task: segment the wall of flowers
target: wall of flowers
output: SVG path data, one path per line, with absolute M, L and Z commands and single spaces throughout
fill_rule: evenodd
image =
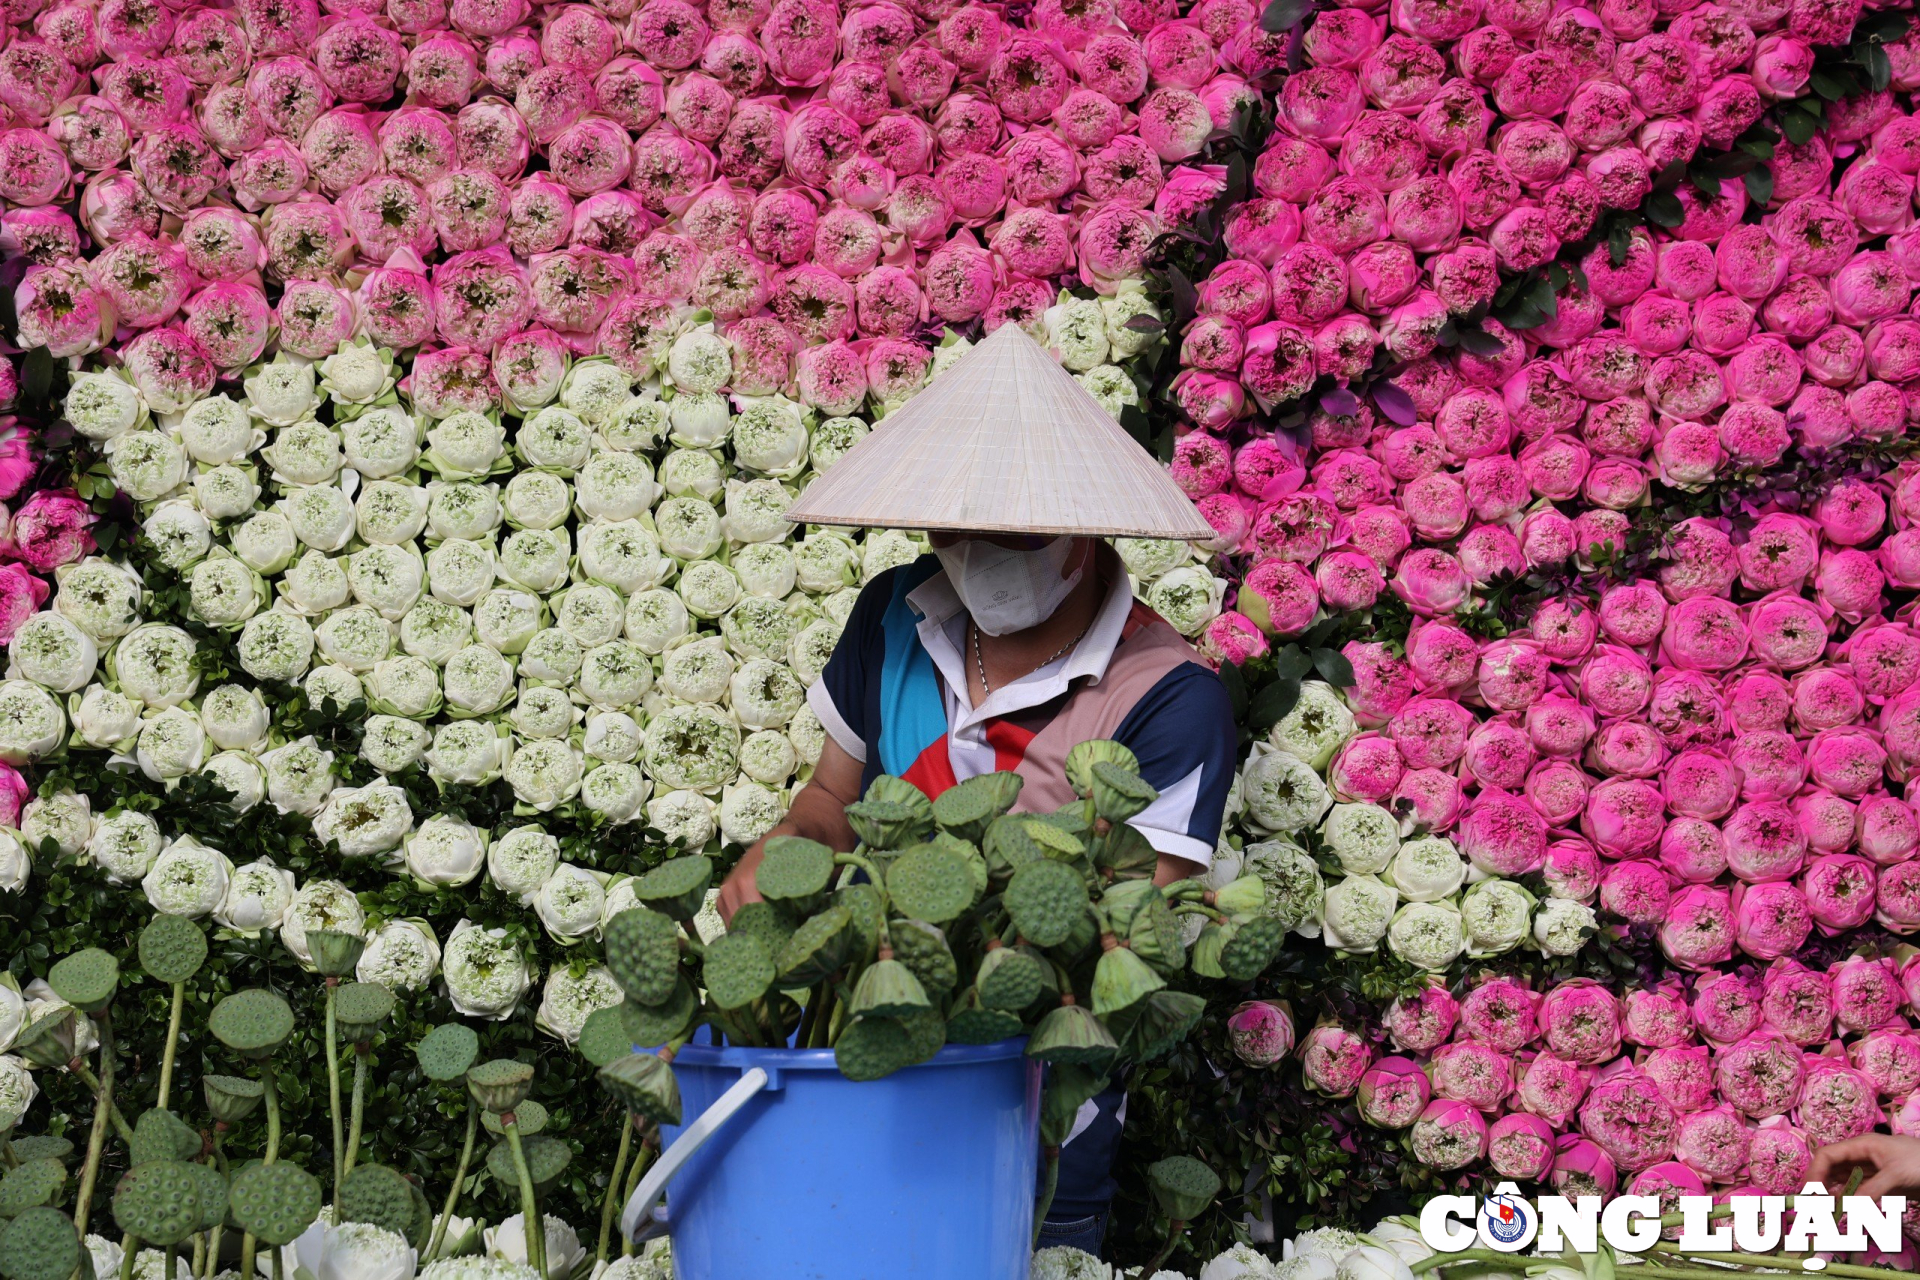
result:
M 782 516 L 801 488 L 988 331 L 1022 325 L 1169 468 L 1218 532 L 1209 544 L 1123 543 L 1136 590 L 1219 666 L 1240 709 L 1247 751 L 1214 874 L 1258 871 L 1294 937 L 1282 964 L 1137 1085 L 1128 1160 L 1192 1150 L 1229 1175 L 1204 1237 L 1223 1249 L 1485 1174 L 1606 1189 L 1786 1186 L 1819 1143 L 1874 1127 L 1918 1128 L 1920 981 L 1900 940 L 1920 925 L 1920 821 L 1903 788 L 1920 751 L 1915 385 L 1920 54 L 1901 10 L 1833 0 L 1301 3 L 711 1 L 247 0 L 231 5 L 21 0 L 0 44 L 0 253 L 11 305 L 0 492 L 10 507 L 0 577 L 0 942 L 22 1011 L 53 998 L 35 979 L 76 945 L 131 952 L 131 922 L 157 911 L 202 919 L 216 938 L 209 990 L 302 980 L 310 929 L 364 933 L 360 976 L 403 994 L 403 1028 L 464 1017 L 501 1050 L 552 1064 L 536 1090 L 577 1152 L 564 1213 L 595 1212 L 609 1161 L 566 1043 L 618 992 L 596 950 L 630 876 L 681 850 L 732 851 L 769 829 L 821 750 L 805 700 L 863 583 L 922 551 L 915 535 L 793 527 Z M 425 1093 L 398 1074 L 370 1102 L 380 1159 L 423 1173 L 448 1159 Z M 0 1100 L 79 1115 L 77 1083 L 0 1056 Z M 291 1097 L 290 1142 L 326 1147 L 320 1110 Z

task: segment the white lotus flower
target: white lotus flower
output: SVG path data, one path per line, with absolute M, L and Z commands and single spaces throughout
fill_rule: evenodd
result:
M 296 887 L 294 872 L 279 867 L 269 858 L 263 858 L 235 869 L 230 878 L 225 899 L 213 915 L 222 927 L 249 934 L 278 928 L 294 898 Z
M 117 370 L 75 373 L 63 403 L 63 417 L 79 434 L 96 441 L 111 440 L 149 421 L 149 411 L 140 394 L 128 378 Z
M 604 913 L 606 896 L 602 878 L 588 869 L 560 862 L 535 893 L 532 904 L 543 925 L 556 940 L 567 942 L 586 936 L 599 927 Z
M 10 974 L 0 978 L 0 1055 L 12 1047 L 26 1020 L 26 1004 Z
M 285 426 L 311 415 L 321 402 L 316 388 L 316 373 L 312 362 L 282 351 L 270 362 L 254 365 L 243 379 L 243 387 L 253 414 L 272 425 Z
M 583 753 L 566 741 L 554 740 L 535 740 L 518 747 L 507 763 L 503 775 L 519 801 L 541 812 L 548 811 L 578 794 L 583 776 Z
M 204 845 L 191 836 L 182 836 L 171 843 L 158 857 L 141 883 L 149 903 L 160 913 L 197 918 L 211 914 L 225 901 L 234 864 L 220 851 Z
M 365 915 L 355 894 L 344 885 L 334 881 L 311 881 L 299 888 L 281 921 L 279 935 L 282 944 L 302 965 L 311 965 L 312 959 L 307 943 L 307 933 L 311 930 L 324 930 L 362 935 L 365 927 Z
M 470 824 L 446 815 L 435 815 L 426 819 L 404 842 L 406 865 L 415 877 L 428 885 L 450 887 L 470 883 L 484 867 L 487 840 L 484 833 Z
M 496 839 L 488 850 L 487 867 L 490 879 L 501 891 L 518 896 L 524 904 L 530 904 L 546 880 L 556 872 L 559 864 L 559 842 L 537 826 L 527 825 L 515 828 Z
M 325 806 L 314 819 L 314 834 L 320 841 L 336 841 L 344 857 L 362 857 L 394 849 L 412 825 L 412 811 L 405 792 L 383 779 L 363 787 L 336 789 L 329 797 Z
M 335 778 L 331 770 L 333 752 L 321 749 L 313 737 L 307 736 L 276 748 L 260 757 L 260 762 L 267 769 L 268 797 L 281 812 L 312 816 L 320 811 L 334 787 Z
M 60 854 L 69 856 L 78 854 L 86 845 L 91 835 L 93 820 L 91 802 L 87 796 L 68 790 L 30 801 L 21 813 L 20 829 L 23 840 L 32 849 L 39 850 L 45 840 L 51 839 Z
M 315 1280 L 413 1280 L 417 1265 L 417 1252 L 401 1235 L 367 1223 L 353 1222 L 332 1226 L 316 1221 L 293 1244 L 301 1271 Z
M 0 1054 L 0 1129 L 9 1129 L 19 1122 L 38 1095 L 39 1089 L 32 1073 L 23 1059 L 9 1054 Z
M 230 750 L 252 749 L 264 743 L 271 724 L 271 717 L 259 692 L 247 686 L 228 684 L 215 688 L 202 697 L 199 707 L 199 717 L 208 737 L 218 748 Z
M 18 892 L 24 888 L 30 877 L 32 868 L 31 857 L 19 839 L 12 832 L 0 827 L 0 892 Z
M 554 1216 L 543 1214 L 548 1279 L 564 1280 L 588 1254 L 572 1227 Z M 507 1262 L 527 1266 L 525 1216 L 517 1213 L 484 1232 L 485 1248 L 490 1256 Z
M 96 684 L 89 687 L 76 703 L 70 698 L 69 704 L 74 730 L 87 745 L 103 749 L 118 750 L 131 739 L 138 730 L 143 703 L 121 692 Z
M 206 755 L 206 734 L 199 717 L 186 709 L 174 707 L 161 710 L 144 722 L 137 741 L 136 760 L 141 770 L 150 780 L 159 781 L 180 777 L 199 768 Z
M 151 816 L 133 809 L 95 817 L 86 847 L 87 856 L 107 873 L 110 881 L 117 884 L 138 883 L 147 875 L 165 844 L 157 825 Z
M 597 1009 L 617 1006 L 624 1001 L 624 994 L 605 965 L 597 965 L 586 969 L 576 977 L 568 967 L 556 966 L 545 983 L 541 1002 L 536 1015 L 536 1027 L 570 1045 L 577 1042 L 587 1017 Z
M 8 678 L 30 681 L 56 693 L 75 692 L 85 687 L 93 678 L 98 665 L 98 648 L 93 637 L 60 612 L 41 612 L 32 615 L 19 626 L 7 648 L 9 659 Z
M 517 945 L 508 940 L 504 928 L 487 929 L 464 919 L 457 924 L 444 949 L 441 969 L 450 1000 L 462 1015 L 499 1021 L 509 1016 L 532 981 L 524 957 Z
M 441 948 L 428 922 L 413 916 L 387 920 L 372 931 L 356 970 L 358 981 L 377 983 L 397 992 L 420 989 L 437 972 L 441 958 Z

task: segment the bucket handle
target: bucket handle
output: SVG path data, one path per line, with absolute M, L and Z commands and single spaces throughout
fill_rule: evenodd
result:
M 667 1233 L 669 1229 L 664 1206 L 659 1206 L 669 1181 L 726 1122 L 772 1081 L 767 1071 L 758 1066 L 748 1070 L 681 1133 L 648 1171 L 624 1207 L 621 1222 L 623 1234 L 637 1244 Z

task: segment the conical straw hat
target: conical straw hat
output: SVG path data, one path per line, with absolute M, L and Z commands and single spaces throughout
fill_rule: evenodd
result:
M 1136 443 L 1077 381 L 1016 325 L 1006 323 L 880 424 L 804 491 L 785 517 L 796 523 L 909 529 L 1207 539 L 1216 534 L 1157 461 Z

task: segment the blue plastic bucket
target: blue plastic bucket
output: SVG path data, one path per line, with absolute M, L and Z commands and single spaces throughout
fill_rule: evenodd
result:
M 689 1153 L 666 1176 L 666 1206 L 648 1215 L 670 1233 L 677 1280 L 898 1280 L 1027 1280 L 1036 1177 L 1041 1064 L 1024 1056 L 1024 1039 L 987 1046 L 948 1046 L 928 1062 L 875 1082 L 851 1082 L 838 1072 L 833 1052 L 686 1046 L 674 1060 L 686 1124 L 663 1128 L 663 1167 L 672 1163 L 674 1144 L 690 1131 Z

